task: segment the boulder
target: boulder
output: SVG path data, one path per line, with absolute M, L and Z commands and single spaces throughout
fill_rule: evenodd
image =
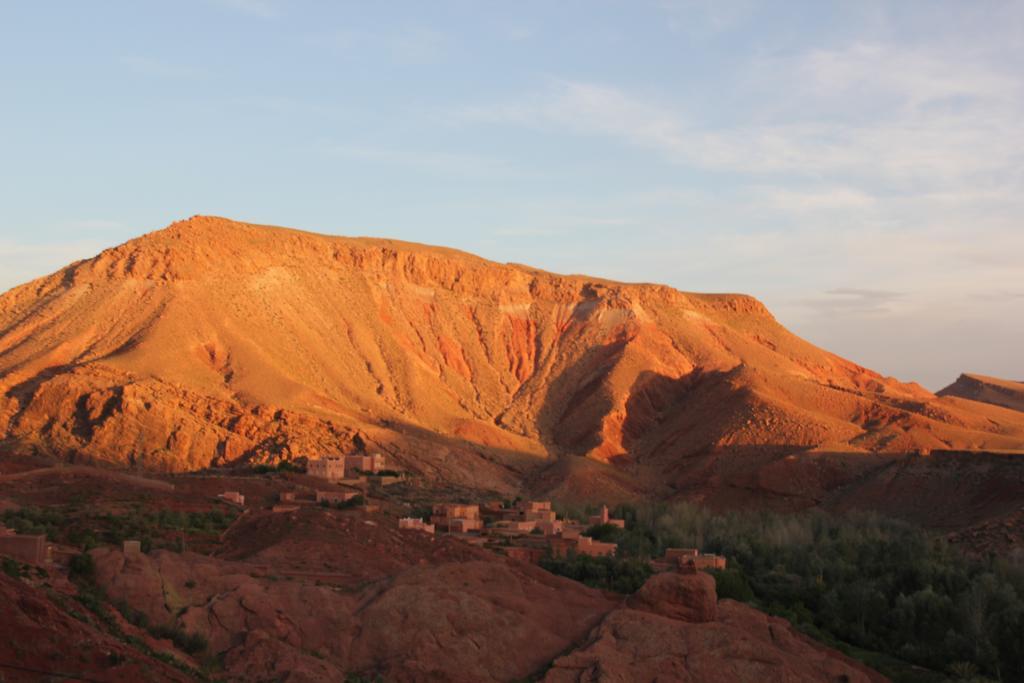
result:
M 680 573 L 666 572 L 653 575 L 627 602 L 632 609 L 650 612 L 682 621 L 700 623 L 716 621 L 717 615 L 717 596 L 714 578 L 705 573 Z

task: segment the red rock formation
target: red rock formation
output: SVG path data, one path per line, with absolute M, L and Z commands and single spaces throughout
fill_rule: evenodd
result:
M 640 590 L 629 598 L 628 605 L 634 609 L 645 611 L 683 621 L 695 623 L 711 622 L 717 620 L 717 597 L 714 578 L 705 572 L 684 573 L 664 572 L 651 577 Z
M 556 460 L 570 454 L 619 465 L 628 479 L 601 472 L 602 482 L 551 482 L 568 489 L 664 490 L 684 485 L 692 456 L 756 449 L 794 451 L 823 445 L 844 450 L 893 452 L 938 448 L 1018 448 L 1024 445 L 1024 417 L 953 398 L 937 398 L 917 385 L 898 383 L 821 350 L 787 332 L 758 301 L 746 296 L 687 294 L 659 285 L 631 285 L 496 264 L 457 251 L 385 240 L 329 237 L 197 216 L 105 252 L 0 296 L 0 435 L 19 448 L 64 457 L 179 471 L 252 459 L 271 460 L 367 448 L 387 450 L 399 466 L 465 486 L 512 491 L 526 478 L 555 476 L 563 466 L 541 473 Z
M 173 668 L 148 656 L 90 625 L 71 616 L 41 590 L 0 572 L 0 663 L 11 666 L 0 667 L 0 679 L 11 682 L 24 681 L 64 680 L 66 676 L 83 676 L 93 680 L 116 682 L 157 681 L 187 681 L 191 679 Z
M 774 618 L 727 599 L 719 607 L 719 620 L 711 623 L 692 623 L 633 609 L 623 609 L 612 611 L 592 634 L 584 646 L 556 660 L 543 680 L 547 683 L 581 683 L 585 681 L 674 681 L 700 683 L 734 683 L 768 681 L 846 681 L 850 683 L 882 683 L 885 677 L 795 632 L 786 620 Z
M 228 677 L 253 680 L 335 681 L 352 673 L 398 681 L 504 681 L 529 679 L 547 673 L 547 680 L 816 681 L 820 680 L 881 681 L 885 679 L 793 631 L 788 623 L 727 600 L 717 605 L 713 580 L 705 574 L 655 576 L 629 601 L 453 540 L 401 532 L 383 517 L 375 520 L 311 508 L 293 516 L 294 536 L 277 532 L 277 516 L 265 514 L 241 523 L 226 539 L 226 553 L 236 560 L 162 551 L 128 556 L 113 548 L 94 550 L 98 582 L 112 599 L 122 599 L 147 615 L 151 624 L 171 624 L 208 638 L 211 653 L 222 657 Z M 270 529 L 258 519 L 276 520 Z

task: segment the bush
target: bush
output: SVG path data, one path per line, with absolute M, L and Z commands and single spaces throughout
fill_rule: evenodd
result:
M 754 601 L 754 593 L 743 573 L 735 568 L 710 572 L 715 579 L 717 595 L 719 599 L 731 599 L 748 603 Z
M 356 496 L 346 501 L 339 501 L 336 505 L 336 509 L 342 510 L 351 509 L 360 506 L 364 504 L 364 499 L 362 495 L 356 495 Z
M 383 469 L 373 473 L 369 473 L 373 476 L 382 477 L 398 477 L 402 476 L 402 473 L 398 471 L 389 469 Z
M 69 577 L 73 580 L 88 582 L 93 582 L 95 578 L 95 564 L 91 555 L 87 553 L 81 553 L 71 558 L 69 562 Z
M 175 646 L 190 655 L 194 655 L 202 652 L 206 650 L 208 646 L 208 641 L 202 634 L 196 633 L 189 633 L 176 624 L 165 624 L 156 626 L 149 629 L 150 633 L 156 638 L 167 639 L 171 640 Z
M 16 561 L 8 557 L 4 557 L 2 560 L 2 571 L 9 576 L 15 579 L 21 579 L 21 571 L 20 564 Z
M 639 589 L 652 573 L 649 563 L 633 558 L 597 557 L 572 553 L 564 558 L 549 556 L 541 559 L 540 566 L 552 573 L 576 580 L 592 587 L 629 595 Z

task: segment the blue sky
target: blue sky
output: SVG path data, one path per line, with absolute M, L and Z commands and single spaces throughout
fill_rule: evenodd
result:
M 940 388 L 963 370 L 1024 379 L 1024 4 L 995 2 L 787 3 L 659 1 L 354 3 L 259 0 L 177 0 L 173 2 L 0 2 L 0 291 L 185 216 L 202 213 L 339 234 L 385 236 L 462 248 L 489 258 L 631 281 L 658 281 L 689 291 L 742 291 L 762 298 L 785 325 L 809 340 L 886 374 Z

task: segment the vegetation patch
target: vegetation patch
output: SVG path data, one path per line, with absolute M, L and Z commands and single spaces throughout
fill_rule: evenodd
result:
M 626 520 L 625 530 L 602 524 L 586 532 L 598 540 L 618 543 L 618 560 L 659 558 L 668 547 L 692 547 L 728 557 L 727 570 L 714 572 L 719 596 L 749 602 L 772 614 L 786 618 L 799 629 L 864 661 L 899 681 L 925 681 L 931 674 L 909 664 L 958 677 L 970 672 L 969 679 L 1024 680 L 1024 564 L 1019 560 L 969 558 L 936 536 L 912 525 L 863 512 L 837 517 L 819 511 L 791 514 L 748 512 L 717 514 L 691 504 L 653 504 L 645 506 L 618 506 L 612 514 Z M 574 560 L 582 565 L 570 569 L 546 562 L 541 565 L 573 578 L 586 576 L 592 562 Z M 589 580 L 590 585 L 601 584 L 600 576 Z

